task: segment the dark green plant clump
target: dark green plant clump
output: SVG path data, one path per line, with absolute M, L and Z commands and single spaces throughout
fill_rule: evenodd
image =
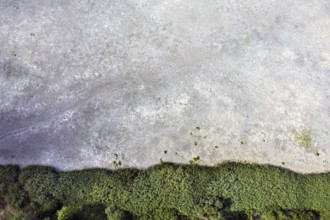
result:
M 112 171 L 101 169 L 92 169 L 76 171 L 60 172 L 50 167 L 36 166 L 29 166 L 21 169 L 13 165 L 6 165 L 0 166 L 0 219 L 16 220 L 23 219 L 65 220 L 84 219 L 89 220 L 93 219 L 100 220 L 107 219 L 111 220 L 132 219 L 179 220 L 210 219 L 283 220 L 295 219 L 308 220 L 319 219 L 330 220 L 330 173 L 301 175 L 285 169 L 266 165 L 258 165 L 235 163 L 227 163 L 214 167 L 207 167 L 195 165 L 179 165 L 164 163 L 144 170 L 130 169 L 123 169 Z

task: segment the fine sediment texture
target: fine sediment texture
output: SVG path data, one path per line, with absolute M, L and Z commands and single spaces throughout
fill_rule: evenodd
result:
M 279 1 L 271 0 L 225 1 L 209 0 L 154 0 L 150 1 L 136 0 L 89 1 L 85 0 L 57 1 L 25 0 L 0 0 L 0 164 L 13 163 L 23 165 L 33 164 L 50 165 L 64 170 L 91 167 L 118 168 L 129 167 L 144 168 L 163 161 L 214 165 L 228 160 L 275 164 L 303 173 L 330 171 L 330 12 L 330 1 L 289 0 Z

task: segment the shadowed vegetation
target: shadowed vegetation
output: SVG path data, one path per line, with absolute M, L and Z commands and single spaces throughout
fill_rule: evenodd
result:
M 299 219 L 303 220 L 314 219 L 330 219 L 330 173 L 301 175 L 285 169 L 266 165 L 258 165 L 235 163 L 227 163 L 214 167 L 207 167 L 196 165 L 179 165 L 164 163 L 144 170 L 130 169 L 123 169 L 112 171 L 101 169 L 95 169 L 61 172 L 49 167 L 37 166 L 29 166 L 20 170 L 17 166 L 11 165 L 0 166 L 0 210 L 3 209 L 1 219 L 57 219 L 61 220 L 84 219 L 109 219 L 113 220 L 128 219 L 165 219 L 169 220 L 190 219 L 261 219 L 270 220 Z M 11 213 L 5 212 L 10 209 Z

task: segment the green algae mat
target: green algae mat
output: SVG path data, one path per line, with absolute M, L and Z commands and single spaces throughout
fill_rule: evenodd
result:
M 268 220 L 291 219 L 300 219 L 304 220 L 313 219 L 330 219 L 330 173 L 312 174 L 303 175 L 282 168 L 265 165 L 246 164 L 229 162 L 215 167 L 208 167 L 196 165 L 181 165 L 165 163 L 143 170 L 131 169 L 122 169 L 113 171 L 102 169 L 92 169 L 73 171 L 58 171 L 50 167 L 36 166 L 29 166 L 22 169 L 13 165 L 6 165 L 0 166 L 0 211 L 0 219 L 108 219 L 112 220 L 123 219 L 228 219 L 264 219 Z

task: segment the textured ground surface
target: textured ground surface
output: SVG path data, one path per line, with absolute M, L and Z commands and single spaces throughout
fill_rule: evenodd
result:
M 281 165 L 302 172 L 330 171 L 330 1 L 290 0 L 283 1 L 255 0 L 243 1 L 221 0 L 168 0 L 137 1 L 129 0 L 97 1 L 67 0 L 50 1 L 36 0 L 0 0 L 0 163 L 38 164 L 51 165 L 64 169 L 91 167 L 145 167 L 157 163 L 161 160 L 184 163 L 194 162 L 211 165 L 227 160 L 244 161 Z

